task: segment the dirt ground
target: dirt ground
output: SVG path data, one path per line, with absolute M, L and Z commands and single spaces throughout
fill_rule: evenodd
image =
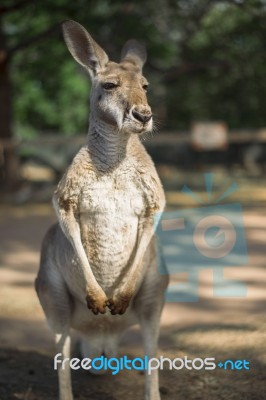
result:
M 212 270 L 200 271 L 200 301 L 195 303 L 167 303 L 162 316 L 160 345 L 158 354 L 171 358 L 188 356 L 189 358 L 202 357 L 215 357 L 216 361 L 245 359 L 250 362 L 250 370 L 224 370 L 218 368 L 212 371 L 164 370 L 160 372 L 160 387 L 162 400 L 176 400 L 185 398 L 189 400 L 224 400 L 266 400 L 266 324 L 265 312 L 266 300 L 266 251 L 265 240 L 266 212 L 266 191 L 261 182 L 251 181 L 241 182 L 240 192 L 232 198 L 241 201 L 244 208 L 244 221 L 248 243 L 249 263 L 241 268 L 226 268 L 226 277 L 239 279 L 246 283 L 248 289 L 247 296 L 243 298 L 214 298 L 212 290 Z M 50 204 L 34 204 L 36 205 L 13 206 L 1 205 L 0 211 L 0 400 L 53 400 L 57 398 L 57 377 L 53 367 L 54 346 L 52 336 L 45 323 L 44 316 L 35 294 L 33 284 L 38 266 L 40 245 L 43 236 L 48 226 L 56 220 Z M 73 387 L 75 399 L 124 400 L 143 399 L 143 389 L 144 375 L 138 371 L 123 371 L 117 375 L 93 376 L 85 371 L 73 371 Z M 120 355 L 126 354 L 131 357 L 142 356 L 141 336 L 138 327 L 133 327 L 125 336 L 121 344 Z M 179 192 L 180 186 L 173 190 L 169 179 L 167 196 L 169 209 L 191 205 Z M 204 192 L 204 188 L 199 187 L 198 191 Z

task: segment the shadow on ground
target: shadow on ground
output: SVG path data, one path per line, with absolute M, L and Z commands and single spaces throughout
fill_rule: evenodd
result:
M 218 368 L 212 371 L 195 370 L 189 371 L 185 369 L 179 371 L 166 369 L 160 372 L 160 388 L 162 400 L 176 400 L 186 398 L 192 400 L 207 400 L 211 399 L 220 400 L 265 400 L 265 365 L 254 352 L 250 353 L 245 346 L 232 352 L 225 350 L 207 355 L 215 358 L 217 362 L 227 359 L 248 359 L 250 363 L 250 370 L 222 370 Z M 53 368 L 53 356 L 34 351 L 26 351 L 11 349 L 0 349 L 0 400 L 53 400 L 57 399 L 57 375 Z M 128 400 L 143 399 L 144 377 L 142 371 L 123 371 L 114 376 L 109 373 L 103 376 L 94 376 L 86 371 L 72 371 L 74 396 L 76 400 L 92 399 L 97 400 Z M 191 332 L 199 331 L 197 327 L 182 330 L 181 340 L 178 347 L 172 342 L 168 348 L 159 352 L 168 358 L 183 357 L 185 353 L 188 357 L 206 357 L 206 348 L 194 342 L 193 348 L 182 342 L 182 335 L 187 335 Z M 206 331 L 215 330 L 231 331 L 232 326 L 207 326 Z M 131 358 L 141 355 L 133 349 L 123 348 L 121 355 L 127 354 Z M 174 330 L 171 335 L 176 335 Z

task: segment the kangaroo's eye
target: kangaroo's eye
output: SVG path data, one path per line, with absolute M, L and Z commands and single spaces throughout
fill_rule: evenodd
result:
M 146 91 L 148 91 L 148 84 L 144 84 L 146 85 L 143 85 L 143 89 Z
M 103 83 L 102 87 L 107 90 L 111 90 L 116 88 L 117 86 L 118 88 L 118 85 L 114 83 L 110 82 L 105 82 L 107 83 Z

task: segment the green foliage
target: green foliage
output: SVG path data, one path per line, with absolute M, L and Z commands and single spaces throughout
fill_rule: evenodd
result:
M 152 84 L 150 96 L 156 116 L 164 119 L 163 124 L 165 128 L 179 129 L 188 128 L 192 121 L 201 119 L 224 120 L 233 128 L 258 127 L 266 125 L 265 103 L 266 93 L 266 49 L 265 45 L 266 29 L 265 19 L 266 13 L 266 2 L 262 0 L 211 1 L 207 0 L 141 0 L 126 2 L 122 0 L 80 0 L 76 2 L 68 0 L 31 1 L 22 9 L 5 14 L 3 21 L 9 49 L 19 46 L 11 59 L 11 76 L 13 85 L 14 117 L 17 134 L 23 136 L 30 136 L 42 131 L 66 134 L 86 133 L 89 106 L 88 101 L 90 84 L 87 76 L 73 60 L 67 50 L 59 29 L 37 41 L 31 40 L 50 27 L 66 19 L 75 19 L 84 25 L 115 60 L 119 60 L 119 52 L 124 42 L 132 36 L 146 42 L 148 48 L 149 60 L 144 72 Z M 11 4 L 7 0 L 2 3 Z

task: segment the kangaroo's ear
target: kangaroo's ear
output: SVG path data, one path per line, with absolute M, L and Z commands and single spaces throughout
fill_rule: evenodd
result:
M 121 61 L 126 61 L 130 62 L 140 69 L 141 72 L 143 66 L 146 61 L 147 57 L 146 49 L 144 45 L 136 40 L 134 39 L 129 39 L 131 40 L 127 41 L 123 47 L 121 54 Z
M 104 69 L 109 60 L 107 55 L 103 49 L 97 44 L 83 26 L 76 22 L 71 20 L 63 22 L 62 27 L 64 39 L 69 50 L 75 60 L 87 69 L 92 77 L 94 76 L 103 69 Z

